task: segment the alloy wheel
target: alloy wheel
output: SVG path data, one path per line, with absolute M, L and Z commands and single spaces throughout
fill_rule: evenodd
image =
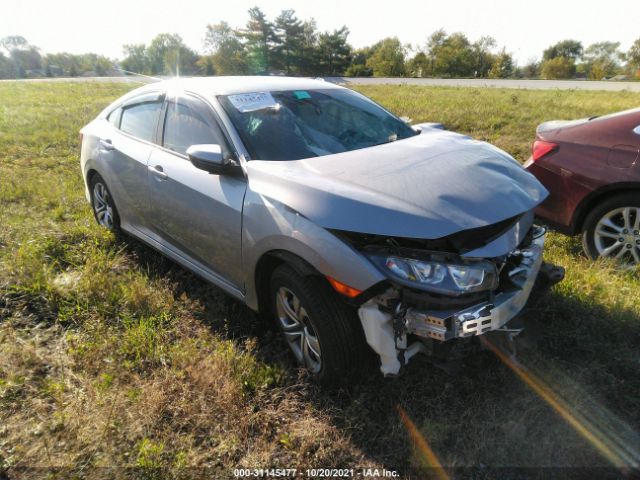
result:
M 93 189 L 93 205 L 97 221 L 102 226 L 110 230 L 114 228 L 114 210 L 112 200 L 106 187 L 102 182 L 95 182 Z
M 305 308 L 301 303 L 300 299 L 290 290 L 285 287 L 280 287 L 276 293 L 276 311 L 279 324 L 284 333 L 286 339 L 298 362 L 303 365 L 312 373 L 318 373 L 322 367 L 322 361 L 320 345 L 317 335 Z
M 613 258 L 626 264 L 635 265 L 640 263 L 640 208 L 627 206 L 614 209 L 602 216 L 596 225 L 594 232 L 594 243 L 598 254 L 602 257 Z

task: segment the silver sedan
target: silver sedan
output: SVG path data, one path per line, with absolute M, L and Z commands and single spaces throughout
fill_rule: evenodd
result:
M 173 80 L 147 85 L 116 100 L 83 129 L 81 162 L 87 195 L 99 224 L 111 230 L 121 230 L 141 240 L 277 323 L 298 362 L 319 382 L 330 383 L 360 371 L 373 350 L 385 375 L 397 375 L 414 354 L 431 352 L 440 343 L 465 341 L 503 327 L 523 308 L 541 265 L 545 231 L 533 225 L 533 210 L 548 194 L 541 184 L 506 153 L 486 143 L 444 130 L 437 124 L 409 125 L 369 99 L 351 90 L 324 81 L 279 77 L 223 77 Z

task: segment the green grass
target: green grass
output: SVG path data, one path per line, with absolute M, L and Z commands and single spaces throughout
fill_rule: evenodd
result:
M 412 362 L 403 378 L 388 382 L 373 371 L 360 383 L 340 392 L 322 392 L 297 376 L 282 341 L 239 304 L 141 244 L 98 230 L 84 197 L 78 161 L 78 130 L 111 101 L 132 87 L 120 84 L 86 83 L 27 84 L 0 83 L 0 474 L 31 466 L 34 479 L 57 467 L 82 477 L 111 477 L 98 467 L 126 466 L 133 475 L 151 478 L 232 477 L 232 467 L 387 467 L 408 476 L 426 474 L 427 462 L 414 445 L 397 414 L 397 404 L 404 409 L 446 467 L 478 466 L 475 476 L 508 476 L 508 472 L 491 468 L 526 466 L 607 466 L 607 460 L 505 366 L 488 353 L 477 357 L 467 372 L 452 377 L 421 358 Z M 640 292 L 638 275 L 583 258 L 578 240 L 551 234 L 546 259 L 567 267 L 567 278 L 528 310 L 526 317 L 539 339 L 520 355 L 520 360 L 595 431 L 637 450 L 640 425 Z M 438 121 L 453 129 L 490 141 L 524 161 L 537 124 L 545 120 L 589 116 L 638 106 L 640 95 L 627 93 L 378 86 L 357 88 L 399 115 L 418 121 Z
M 521 161 L 528 159 L 536 125 L 544 121 L 556 119 L 572 119 L 604 114 L 640 106 L 640 94 L 633 92 L 612 92 L 557 90 L 527 90 L 484 88 L 397 86 L 381 85 L 377 86 L 357 86 L 357 90 L 379 102 L 398 115 L 411 118 L 413 123 L 428 122 L 441 122 L 450 130 L 467 133 L 475 138 L 493 143 L 505 150 Z

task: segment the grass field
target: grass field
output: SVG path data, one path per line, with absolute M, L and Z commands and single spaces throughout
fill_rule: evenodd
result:
M 383 467 L 396 470 L 404 477 L 424 477 L 435 473 L 398 414 L 401 407 L 450 474 L 463 478 L 525 478 L 537 472 L 508 470 L 517 467 L 603 467 L 638 454 L 640 422 L 640 281 L 638 274 L 582 258 L 578 240 L 551 234 L 546 259 L 567 267 L 567 279 L 526 311 L 527 320 L 537 326 L 538 343 L 519 354 L 527 373 L 545 384 L 537 392 L 489 352 L 482 355 L 462 374 L 451 376 L 421 359 L 414 360 L 403 377 L 389 382 L 373 371 L 358 384 L 334 393 L 315 388 L 296 372 L 282 340 L 242 306 L 135 240 L 117 238 L 97 228 L 84 198 L 78 160 L 78 130 L 130 85 L 97 83 L 49 84 L 4 83 L 0 85 L 0 476 L 43 478 L 53 472 L 91 478 L 143 477 L 148 478 L 232 477 L 232 468 Z M 450 128 L 495 143 L 523 161 L 527 156 L 536 125 L 544 120 L 590 116 L 638 106 L 640 94 L 625 93 L 377 86 L 357 88 L 398 114 L 419 121 L 440 121 Z M 549 405 L 549 395 L 563 404 L 579 425 L 571 424 Z M 540 471 L 541 478 L 581 473 L 571 470 Z

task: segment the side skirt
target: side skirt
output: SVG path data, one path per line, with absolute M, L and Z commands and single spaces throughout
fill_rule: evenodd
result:
M 195 260 L 182 254 L 170 247 L 158 241 L 146 233 L 130 225 L 123 222 L 121 226 L 122 230 L 151 247 L 188 270 L 223 290 L 223 291 L 244 303 L 245 298 L 245 294 L 234 285 L 218 274 Z

